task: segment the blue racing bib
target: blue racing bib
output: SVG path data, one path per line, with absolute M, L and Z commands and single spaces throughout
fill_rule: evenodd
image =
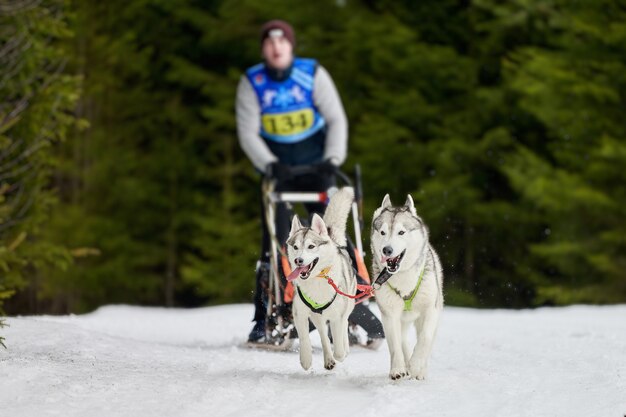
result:
M 290 75 L 285 81 L 274 81 L 267 74 L 265 65 L 262 63 L 247 69 L 246 74 L 258 97 L 261 110 L 261 128 L 260 135 L 267 140 L 288 144 L 299 142 L 312 136 L 325 126 L 325 120 L 319 113 L 313 102 L 313 92 L 314 76 L 317 63 L 314 59 L 295 58 Z

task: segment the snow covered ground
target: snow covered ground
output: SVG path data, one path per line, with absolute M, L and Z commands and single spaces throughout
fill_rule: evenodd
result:
M 388 379 L 388 352 L 385 344 L 378 352 L 354 348 L 344 363 L 331 372 L 323 369 L 320 342 L 315 337 L 313 371 L 302 371 L 296 352 L 279 353 L 250 350 L 239 346 L 249 331 L 252 305 L 229 305 L 191 310 L 110 306 L 82 316 L 9 318 L 10 327 L 0 330 L 7 339 L 8 350 L 0 349 L 0 417 L 79 416 L 201 416 L 205 417 L 322 416 L 327 417 L 357 415 L 361 417 L 410 416 L 511 416 L 623 417 L 626 413 L 626 305 L 601 307 L 583 306 L 518 311 L 445 308 L 431 362 L 429 378 L 425 381 L 404 380 L 393 382 Z

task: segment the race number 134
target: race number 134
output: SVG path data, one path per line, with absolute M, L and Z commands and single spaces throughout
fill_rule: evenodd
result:
M 295 134 L 303 132 L 312 127 L 314 118 L 312 109 L 305 109 L 288 113 L 268 114 L 262 116 L 263 129 L 270 134 L 287 135 Z

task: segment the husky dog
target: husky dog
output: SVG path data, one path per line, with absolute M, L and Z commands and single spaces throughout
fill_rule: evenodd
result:
M 443 296 L 442 291 L 443 275 L 439 258 L 429 242 L 428 228 L 416 213 L 413 200 L 409 194 L 403 207 L 393 207 L 387 193 L 381 205 L 374 213 L 372 224 L 371 247 L 373 260 L 372 271 L 377 278 L 373 285 L 376 292 L 376 299 L 382 314 L 383 325 L 389 347 L 391 367 L 389 377 L 395 380 L 407 375 L 420 381 L 427 376 L 427 366 L 441 311 L 443 307 Z M 411 351 L 407 338 L 407 330 L 414 324 L 417 334 L 417 343 Z
M 329 370 L 333 369 L 337 361 L 342 361 L 349 352 L 348 329 L 348 317 L 356 304 L 354 300 L 337 294 L 325 278 L 330 277 L 344 293 L 355 294 L 357 281 L 346 247 L 346 223 L 354 197 L 353 188 L 345 187 L 338 191 L 331 197 L 323 219 L 315 213 L 312 218 L 311 227 L 303 227 L 296 215 L 293 219 L 287 245 L 288 257 L 293 272 L 286 278 L 290 281 L 295 281 L 296 287 L 293 304 L 294 323 L 300 339 L 300 364 L 307 371 L 312 363 L 312 349 L 309 334 L 309 318 L 313 322 L 320 335 L 323 349 L 324 367 Z M 329 322 L 333 340 L 334 353 L 331 349 L 331 343 L 328 335 L 327 322 Z

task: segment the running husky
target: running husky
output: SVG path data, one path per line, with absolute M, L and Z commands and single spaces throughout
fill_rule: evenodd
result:
M 383 325 L 388 343 L 391 359 L 390 379 L 395 380 L 405 376 L 421 380 L 426 378 L 428 361 L 443 304 L 442 286 L 443 276 L 439 258 L 429 242 L 428 228 L 416 213 L 413 200 L 409 194 L 403 207 L 393 207 L 387 193 L 381 205 L 374 213 L 372 224 L 371 246 L 373 262 L 372 271 L 377 278 L 373 286 L 376 291 L 376 299 L 382 314 Z M 407 332 L 412 323 L 415 327 L 417 334 L 417 343 L 411 352 L 407 337 Z
M 306 371 L 312 366 L 312 350 L 309 334 L 309 318 L 320 333 L 324 358 L 324 367 L 329 370 L 333 369 L 336 361 L 342 361 L 347 355 L 349 350 L 348 331 L 348 318 L 354 307 L 355 301 L 347 297 L 339 296 L 325 278 L 330 276 L 342 291 L 349 294 L 355 294 L 357 281 L 346 247 L 346 222 L 354 197 L 353 188 L 345 187 L 338 191 L 331 197 L 323 218 L 316 214 L 312 217 L 311 227 L 303 227 L 296 215 L 293 219 L 287 245 L 288 256 L 293 272 L 286 278 L 291 281 L 295 280 L 297 294 L 294 298 L 292 310 L 300 342 L 300 363 Z M 334 345 L 334 354 L 331 350 L 331 343 L 328 336 L 327 321 L 329 321 Z

